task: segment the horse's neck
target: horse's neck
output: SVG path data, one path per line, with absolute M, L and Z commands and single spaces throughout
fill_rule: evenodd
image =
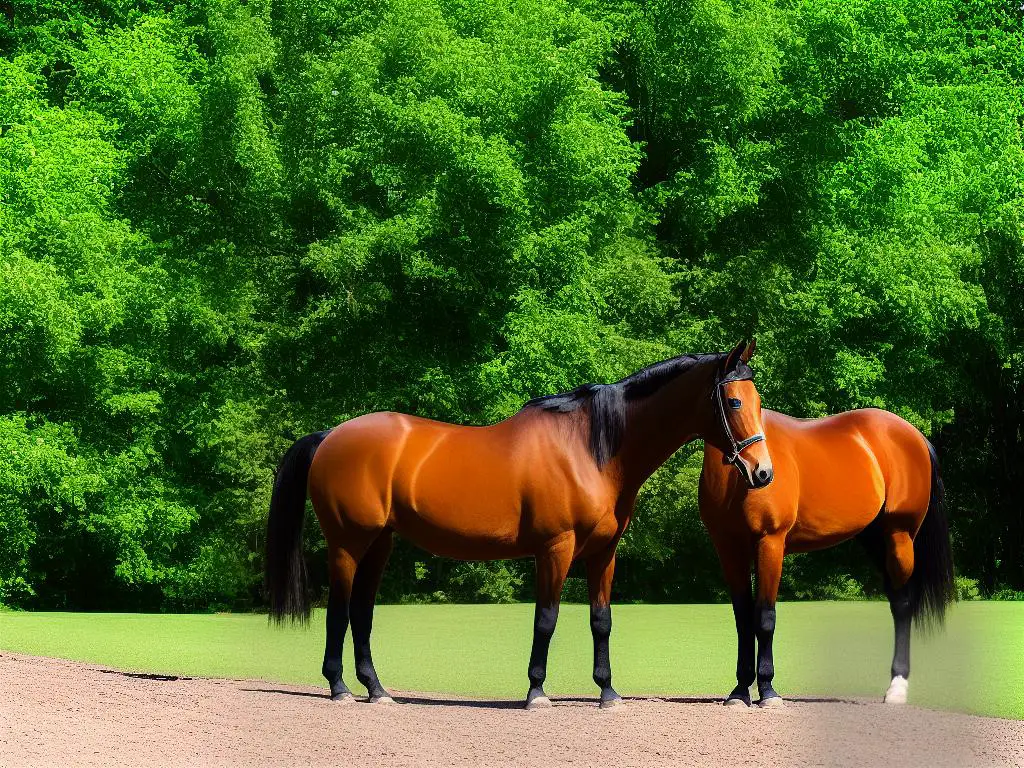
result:
M 705 366 L 700 366 L 679 376 L 648 397 L 630 403 L 626 423 L 620 462 L 624 490 L 633 492 L 678 449 L 705 433 L 710 419 L 712 402 L 710 396 L 712 371 Z

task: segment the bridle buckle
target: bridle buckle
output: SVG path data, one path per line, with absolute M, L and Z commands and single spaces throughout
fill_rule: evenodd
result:
M 738 442 L 733 442 L 733 450 L 731 454 L 723 457 L 723 464 L 734 464 L 738 463 L 740 454 L 745 448 L 758 442 L 764 441 L 766 438 L 763 433 L 758 433 Z M 729 437 L 732 437 L 730 432 Z

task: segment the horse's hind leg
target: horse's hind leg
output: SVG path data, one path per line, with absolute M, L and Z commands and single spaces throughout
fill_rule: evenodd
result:
M 913 607 L 910 579 L 914 566 L 914 552 L 912 539 L 907 531 L 892 531 L 886 538 L 886 559 L 885 563 L 886 589 L 894 622 L 895 636 L 894 655 L 891 670 L 891 682 L 884 698 L 885 703 L 902 704 L 906 702 L 910 667 L 910 642 Z
M 335 701 L 350 701 L 354 698 L 342 678 L 342 656 L 343 644 L 349 621 L 349 604 L 357 562 L 347 550 L 338 548 L 331 552 L 329 567 L 330 585 L 326 621 L 326 641 L 322 673 L 329 683 L 331 699 Z
M 357 679 L 366 687 L 370 703 L 392 703 L 392 699 L 379 681 L 372 659 L 370 645 L 374 605 L 383 572 L 391 552 L 393 543 L 391 530 L 386 530 L 372 543 L 360 562 L 355 574 L 349 610 Z
M 536 556 L 537 582 L 537 601 L 535 610 L 534 637 L 528 673 L 530 686 L 526 702 L 526 709 L 549 708 L 551 704 L 542 687 L 545 680 L 549 645 L 556 625 L 562 588 L 574 555 L 575 539 L 571 533 L 552 542 L 550 546 Z
M 590 604 L 590 621 L 594 645 L 594 663 L 593 680 L 601 688 L 600 704 L 601 708 L 612 708 L 620 704 L 622 700 L 612 686 L 612 677 L 609 652 L 609 641 L 612 623 L 610 602 L 611 596 L 611 588 L 615 564 L 615 549 L 614 544 L 605 551 L 592 556 L 587 562 L 587 570 Z
M 912 605 L 909 581 L 913 568 L 913 542 L 905 531 L 887 530 L 883 512 L 868 526 L 857 537 L 874 563 L 882 572 L 895 630 L 895 646 L 891 672 L 891 682 L 883 700 L 887 703 L 906 703 L 908 687 Z

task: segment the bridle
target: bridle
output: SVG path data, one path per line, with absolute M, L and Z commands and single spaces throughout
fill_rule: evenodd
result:
M 731 448 L 731 452 L 723 457 L 723 464 L 735 466 L 750 480 L 748 467 L 740 460 L 740 453 L 748 447 L 766 439 L 764 433 L 757 433 L 739 441 L 735 439 L 726 416 L 725 407 L 722 393 L 724 385 L 733 381 L 752 380 L 753 374 L 739 373 L 734 371 L 716 382 L 713 393 L 724 434 Z

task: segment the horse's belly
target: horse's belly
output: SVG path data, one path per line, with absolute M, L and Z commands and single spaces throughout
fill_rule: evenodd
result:
M 884 481 L 874 463 L 865 455 L 864 460 L 847 462 L 819 461 L 800 467 L 801 489 L 796 521 L 787 538 L 787 551 L 798 552 L 829 547 L 854 536 L 864 529 L 878 515 L 885 498 Z
M 438 494 L 417 502 L 395 496 L 392 507 L 391 524 L 398 534 L 436 555 L 460 559 L 499 559 L 520 557 L 527 554 L 519 536 L 520 511 L 509 501 L 498 501 L 483 495 L 461 494 L 449 496 Z
M 872 518 L 868 518 L 865 522 L 856 526 L 842 525 L 837 525 L 832 521 L 821 521 L 816 525 L 814 521 L 800 520 L 789 533 L 787 537 L 785 550 L 786 554 L 790 554 L 814 551 L 828 548 L 854 537 L 869 524 Z

